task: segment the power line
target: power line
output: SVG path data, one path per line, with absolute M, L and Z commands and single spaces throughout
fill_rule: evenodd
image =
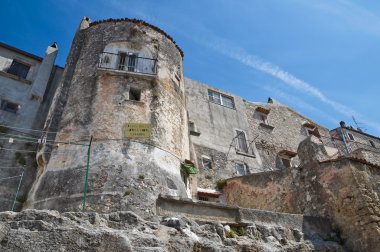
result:
M 0 182 L 2 180 L 5 180 L 13 178 L 18 178 L 22 175 L 20 175 L 16 176 L 8 177 L 4 178 L 0 178 Z

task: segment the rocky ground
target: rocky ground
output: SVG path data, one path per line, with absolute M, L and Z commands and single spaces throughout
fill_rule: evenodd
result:
M 315 251 L 345 251 L 337 242 L 323 240 L 318 237 L 313 237 L 308 241 L 300 230 L 292 230 L 281 227 L 253 224 L 235 232 L 230 230 L 237 230 L 221 223 L 198 223 L 185 218 L 164 218 L 159 221 L 148 221 L 144 220 L 132 212 L 117 212 L 106 214 L 72 212 L 60 213 L 56 211 L 42 210 L 26 210 L 22 212 L 0 212 L 0 251 L 200 251 Z

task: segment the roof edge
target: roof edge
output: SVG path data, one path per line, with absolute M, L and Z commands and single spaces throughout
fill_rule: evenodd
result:
M 5 48 L 13 51 L 23 55 L 34 59 L 41 62 L 43 59 L 43 58 L 31 53 L 25 51 L 17 48 L 5 43 L 1 42 L 0 41 L 0 46 L 4 47 Z
M 91 27 L 102 23 L 115 22 L 122 22 L 124 21 L 142 25 L 147 26 L 160 33 L 167 37 L 170 41 L 172 41 L 175 46 L 179 51 L 183 59 L 184 55 L 184 54 L 182 50 L 171 36 L 166 33 L 166 32 L 159 28 L 158 27 L 146 22 L 146 21 L 138 19 L 131 19 L 127 18 L 115 19 L 109 18 L 111 19 L 107 19 L 95 21 L 90 23 L 89 26 Z

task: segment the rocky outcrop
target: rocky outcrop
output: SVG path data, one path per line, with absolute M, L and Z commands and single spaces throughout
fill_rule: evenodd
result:
M 276 226 L 266 226 L 254 223 L 244 228 L 235 228 L 215 222 L 198 223 L 186 218 L 166 218 L 161 221 L 153 222 L 144 220 L 132 212 L 116 212 L 107 214 L 72 212 L 60 213 L 56 211 L 40 210 L 26 210 L 20 213 L 10 212 L 0 212 L 0 251 L 7 251 L 298 251 L 343 251 L 342 247 L 331 241 L 324 241 L 315 237 L 311 240 L 305 240 L 303 233 L 297 230 Z

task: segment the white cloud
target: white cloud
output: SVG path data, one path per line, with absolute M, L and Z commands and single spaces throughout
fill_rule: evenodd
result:
M 314 1 L 294 0 L 301 4 L 309 6 L 337 16 L 349 24 L 349 27 L 357 29 L 363 32 L 377 36 L 380 36 L 380 16 L 373 12 L 350 1 L 346 0 L 337 0 L 333 1 L 329 0 Z M 362 4 L 366 4 L 364 1 Z
M 280 80 L 285 84 L 297 90 L 316 98 L 321 102 L 328 105 L 333 109 L 342 115 L 349 118 L 353 116 L 366 125 L 374 129 L 378 132 L 380 132 L 380 124 L 367 119 L 362 115 L 353 109 L 329 98 L 320 90 L 311 84 L 300 79 L 271 62 L 266 61 L 255 55 L 250 54 L 243 49 L 229 44 L 226 40 L 215 37 L 215 36 L 206 40 L 198 37 L 197 42 L 209 47 L 218 52 L 243 64 L 251 68 L 268 74 Z

